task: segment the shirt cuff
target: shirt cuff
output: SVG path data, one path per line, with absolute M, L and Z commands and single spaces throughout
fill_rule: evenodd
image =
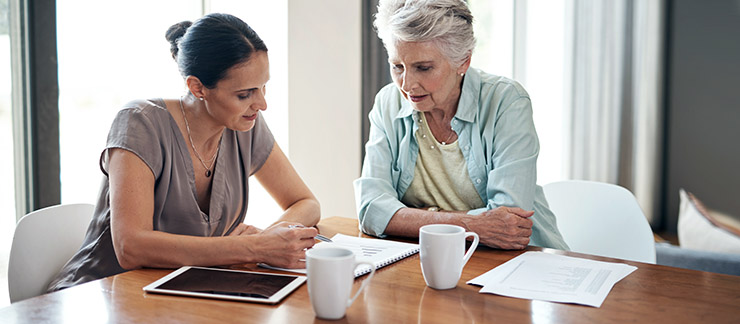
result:
M 400 209 L 406 207 L 406 206 L 395 198 L 387 194 L 383 194 L 368 205 L 366 212 L 361 222 L 361 230 L 367 234 L 383 238 L 383 237 L 387 236 L 383 234 L 388 224 L 395 213 Z

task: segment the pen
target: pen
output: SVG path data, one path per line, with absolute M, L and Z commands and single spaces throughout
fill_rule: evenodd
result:
M 332 240 L 324 235 L 318 234 L 318 235 L 314 237 L 314 239 L 325 242 L 332 242 Z M 290 225 L 287 227 L 292 228 L 303 228 L 306 226 L 300 225 Z

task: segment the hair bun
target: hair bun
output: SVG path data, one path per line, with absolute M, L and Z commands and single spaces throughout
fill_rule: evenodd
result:
M 168 28 L 166 32 L 165 37 L 170 44 L 171 45 L 170 50 L 173 58 L 176 59 L 178 51 L 178 42 L 186 32 L 188 28 L 193 24 L 189 21 L 183 21 L 178 23 L 177 23 Z

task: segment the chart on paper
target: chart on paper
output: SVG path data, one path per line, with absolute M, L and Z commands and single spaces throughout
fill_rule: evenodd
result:
M 386 250 L 390 248 L 384 247 L 361 245 L 358 245 L 342 243 L 337 242 L 332 245 L 339 247 L 345 248 L 350 250 L 354 253 L 357 258 L 372 258 Z
M 344 248 L 353 252 L 358 262 L 368 262 L 375 265 L 376 269 L 393 263 L 418 252 L 419 248 L 418 244 L 413 244 L 388 240 L 360 237 L 356 237 L 339 234 L 336 234 L 332 239 L 332 243 L 327 243 L 323 242 L 316 245 L 317 249 L 323 246 L 330 246 Z M 362 265 L 357 268 L 355 272 L 356 277 L 367 273 L 371 271 L 370 267 L 366 265 Z

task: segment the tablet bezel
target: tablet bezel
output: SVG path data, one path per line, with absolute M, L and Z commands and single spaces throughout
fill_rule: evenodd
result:
M 153 282 L 143 288 L 144 292 L 151 293 L 186 296 L 239 301 L 271 304 L 275 304 L 279 302 L 289 294 L 295 290 L 307 280 L 306 276 L 289 275 L 250 271 L 227 269 L 206 267 L 188 266 L 184 266 Z M 163 289 L 158 287 L 178 276 L 191 268 L 217 272 L 236 272 L 254 274 L 264 276 L 293 277 L 293 280 L 268 298 L 260 298 L 244 296 L 235 296 L 220 294 L 196 292 L 181 290 Z

